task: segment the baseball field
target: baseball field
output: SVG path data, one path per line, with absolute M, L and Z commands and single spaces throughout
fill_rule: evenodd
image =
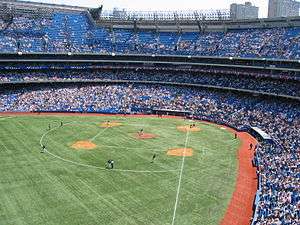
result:
M 219 224 L 224 216 L 234 190 L 237 174 L 237 151 L 241 143 L 226 128 L 203 122 L 197 122 L 176 118 L 138 117 L 106 116 L 97 117 L 73 116 L 0 116 L 0 225 L 21 225 L 25 224 L 36 225 L 97 225 L 202 225 Z M 113 169 L 107 167 L 108 160 L 113 160 Z

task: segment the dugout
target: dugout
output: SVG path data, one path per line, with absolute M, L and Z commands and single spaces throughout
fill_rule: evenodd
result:
M 257 127 L 250 127 L 249 131 L 247 132 L 249 133 L 255 137 L 260 141 L 268 142 L 269 143 L 273 143 L 273 141 L 272 137 L 261 129 Z

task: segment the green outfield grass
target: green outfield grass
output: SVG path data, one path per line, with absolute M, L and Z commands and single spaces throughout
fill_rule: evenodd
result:
M 180 119 L 147 118 L 55 116 L 0 117 L 0 225 L 48 225 L 52 224 L 65 225 L 97 225 L 201 225 L 218 224 L 224 215 L 235 186 L 237 167 L 236 153 L 240 143 L 229 131 L 221 129 L 217 125 L 206 124 L 199 122 L 195 123 L 202 131 L 185 133 L 177 130 L 177 126 L 189 124 L 191 122 Z M 168 148 L 193 148 L 193 156 L 188 157 L 166 155 Z M 76 150 L 71 147 L 76 141 L 89 140 L 98 146 L 92 150 Z M 157 135 L 156 139 L 142 140 L 135 139 L 135 135 L 142 128 L 145 132 Z M 99 126 L 101 122 L 116 120 L 120 122 L 121 126 L 106 129 Z M 108 159 L 114 159 L 116 168 L 112 170 L 105 169 L 105 164 Z M 41 153 L 40 142 L 46 146 L 47 152 Z M 154 153 L 158 154 L 155 162 L 151 164 L 151 158 Z M 64 126 L 60 127 L 60 121 L 64 121 Z M 48 124 L 51 124 L 51 131 L 48 130 Z

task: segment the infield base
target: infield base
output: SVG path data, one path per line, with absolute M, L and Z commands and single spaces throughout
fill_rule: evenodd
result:
M 197 127 L 192 127 L 189 125 L 185 125 L 187 126 L 177 126 L 177 130 L 181 131 L 182 132 L 199 132 L 201 129 Z
M 100 127 L 105 128 L 110 128 L 120 126 L 123 124 L 117 121 L 112 121 L 110 122 L 104 122 L 100 124 Z
M 178 148 L 174 149 L 169 149 L 167 153 L 167 155 L 172 156 L 193 156 L 193 149 L 191 148 Z

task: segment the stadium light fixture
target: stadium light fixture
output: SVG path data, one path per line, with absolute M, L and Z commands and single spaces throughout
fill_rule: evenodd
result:
M 152 57 L 155 57 L 155 54 L 152 54 Z
M 192 58 L 189 54 L 188 58 L 191 59 Z
M 111 55 L 114 57 L 117 55 L 113 52 Z
M 21 56 L 23 53 L 19 51 L 17 54 Z
M 68 56 L 71 56 L 73 54 L 70 52 L 68 52 Z
M 229 60 L 233 60 L 233 57 L 229 57 Z

